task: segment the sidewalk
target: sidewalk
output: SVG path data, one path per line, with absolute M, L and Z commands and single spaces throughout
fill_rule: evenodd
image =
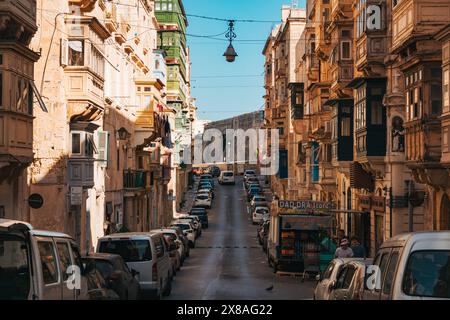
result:
M 175 217 L 181 214 L 185 214 L 189 212 L 192 208 L 193 207 L 194 199 L 198 185 L 199 181 L 196 179 L 194 183 L 192 188 L 187 190 L 184 195 L 185 202 L 180 210 L 180 212 L 175 212 Z

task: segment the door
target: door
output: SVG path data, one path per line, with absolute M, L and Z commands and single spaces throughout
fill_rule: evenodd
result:
M 62 290 L 61 277 L 58 265 L 57 258 L 56 249 L 52 238 L 39 237 L 37 240 L 37 244 L 38 254 L 37 258 L 39 265 L 37 272 L 39 272 L 41 292 L 40 297 L 43 300 L 62 300 Z
M 74 265 L 73 258 L 71 254 L 69 241 L 61 239 L 56 239 L 56 247 L 58 254 L 58 260 L 61 272 L 62 282 L 61 280 L 62 290 L 62 300 L 72 300 L 76 299 L 76 289 L 74 283 L 69 279 L 69 275 L 67 272 L 70 266 Z
M 80 289 L 75 288 L 75 299 L 78 300 L 84 300 L 89 298 L 88 287 L 87 279 L 83 274 L 80 279 L 80 283 L 81 287 Z M 83 266 L 80 253 L 79 254 L 79 249 L 74 242 L 70 242 L 70 246 L 72 257 L 75 266 L 76 264 L 80 270 L 82 274 L 83 272 Z
M 316 297 L 316 299 L 320 300 L 325 299 L 326 295 L 328 295 L 329 289 L 332 282 L 331 278 L 334 270 L 336 266 L 336 262 L 331 262 L 325 270 L 322 277 L 322 280 L 318 283 L 317 288 L 315 293 Z
M 347 275 L 350 271 L 350 268 L 347 266 L 343 266 L 339 272 L 337 274 L 336 281 L 334 285 L 334 288 L 330 286 L 330 291 L 329 300 L 344 300 L 345 292 L 345 284 L 347 276 Z

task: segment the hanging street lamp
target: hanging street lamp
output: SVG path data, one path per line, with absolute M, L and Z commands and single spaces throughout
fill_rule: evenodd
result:
M 235 61 L 235 59 L 238 55 L 235 50 L 232 44 L 232 42 L 237 36 L 235 32 L 234 31 L 234 20 L 230 20 L 229 23 L 229 29 L 226 35 L 226 38 L 229 39 L 230 43 L 228 47 L 223 56 L 227 57 L 226 58 L 226 61 L 230 63 Z

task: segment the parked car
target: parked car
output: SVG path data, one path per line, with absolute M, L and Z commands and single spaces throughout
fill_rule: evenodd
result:
M 194 208 L 190 210 L 190 215 L 198 217 L 201 223 L 202 226 L 202 230 L 204 227 L 205 229 L 209 227 L 209 222 L 208 215 L 205 208 Z
M 184 253 L 183 262 L 185 258 L 189 257 L 190 253 L 190 250 L 189 241 L 187 237 L 183 232 L 183 231 L 180 227 L 174 226 L 172 226 L 167 229 L 167 230 L 171 230 L 175 231 L 178 237 L 182 242 L 183 250 Z
M 164 233 L 164 239 L 166 243 L 166 247 L 168 248 L 170 260 L 171 260 L 172 273 L 172 277 L 176 276 L 177 270 L 178 272 L 181 268 L 181 258 L 180 254 L 178 250 L 179 246 L 172 235 L 165 235 Z M 155 232 L 161 232 L 160 230 L 156 230 Z
M 106 282 L 107 288 L 113 290 L 121 300 L 135 300 L 139 299 L 140 288 L 139 281 L 136 279 L 139 274 L 135 269 L 130 270 L 123 260 L 121 256 L 115 254 L 95 253 L 82 258 L 85 269 L 89 270 L 93 268 L 97 269 Z
M 333 286 L 331 287 L 331 291 L 329 297 L 330 300 L 362 300 L 365 284 L 367 271 L 367 267 L 372 264 L 372 259 L 356 259 L 348 262 L 344 264 L 340 271 L 338 272 L 337 279 Z
M 245 170 L 244 175 L 244 179 L 247 179 L 251 177 L 256 177 L 256 171 L 254 170 Z
M 203 180 L 205 181 L 201 181 L 198 185 L 197 191 L 198 190 L 206 189 L 209 190 L 211 192 L 215 191 L 214 190 L 214 188 L 211 182 L 209 181 Z
M 161 233 L 119 233 L 99 238 L 96 252 L 117 254 L 121 256 L 130 269 L 133 269 L 139 272 L 139 282 L 141 289 L 141 296 L 144 297 L 150 296 L 157 299 L 170 294 L 172 288 L 171 283 L 171 263 L 168 249 Z
M 214 180 L 211 174 L 203 174 L 202 176 L 201 174 L 200 180 L 200 184 L 203 181 L 207 181 L 211 183 L 214 188 Z
M 199 188 L 197 192 L 197 194 L 205 194 L 203 193 L 209 194 L 207 195 L 211 197 L 211 199 L 214 199 L 214 193 L 212 188 L 205 187 L 203 188 Z
M 196 176 L 198 176 L 202 174 L 203 172 L 202 168 L 197 167 L 193 167 L 192 169 L 192 173 Z
M 218 180 L 219 182 L 219 184 L 230 184 L 235 185 L 235 179 L 234 172 L 232 171 L 222 171 Z
M 248 192 L 247 197 L 248 201 L 249 201 L 256 195 L 261 195 L 261 188 L 259 187 L 251 187 Z
M 162 232 L 164 236 L 164 237 L 172 239 L 174 241 L 178 251 L 180 259 L 180 267 L 182 266 L 185 259 L 186 258 L 184 244 L 182 240 L 175 229 L 160 229 L 160 232 Z M 178 267 L 177 271 L 180 269 Z
M 221 173 L 221 171 L 219 167 L 215 166 L 211 166 L 210 168 L 210 172 L 213 177 L 219 177 Z
M 118 294 L 115 291 L 108 287 L 107 281 L 104 278 L 99 270 L 94 265 L 90 265 L 92 266 L 87 266 L 86 273 L 85 273 L 87 278 L 89 299 L 92 300 L 119 300 L 120 298 Z
M 182 230 L 184 234 L 187 238 L 188 240 L 188 244 L 190 248 L 195 248 L 195 244 L 196 240 L 195 237 L 195 233 L 194 229 L 189 222 L 184 222 L 176 220 L 171 223 L 171 227 L 178 227 Z
M 423 232 L 409 233 L 396 236 L 388 240 L 382 244 L 374 259 L 374 265 L 378 266 L 379 270 L 379 285 L 374 288 L 367 288 L 364 292 L 364 299 L 369 300 L 407 300 L 450 299 L 450 231 L 441 231 L 439 232 Z
M 42 300 L 89 300 L 88 278 L 83 266 L 78 248 L 74 240 L 69 235 L 53 232 L 35 230 L 30 223 L 6 219 L 0 219 L 0 300 L 25 300 L 29 299 Z M 69 278 L 67 273 L 69 266 L 77 266 L 81 274 L 80 281 L 81 289 L 71 288 L 67 285 Z
M 263 245 L 263 239 L 265 234 L 267 233 L 269 224 L 269 219 L 263 219 L 259 224 L 258 228 L 257 229 L 257 238 L 260 245 Z
M 264 220 L 266 217 L 266 220 L 269 216 L 269 208 L 264 206 L 257 206 L 252 213 L 252 220 L 253 224 L 257 224 Z
M 211 209 L 212 204 L 212 200 L 208 195 L 202 194 L 196 196 L 194 203 L 195 206 L 202 207 L 206 208 Z
M 328 265 L 323 274 L 319 274 L 316 278 L 318 282 L 315 289 L 314 294 L 314 300 L 329 300 L 331 292 L 337 281 L 337 277 L 345 263 L 352 261 L 355 258 L 350 258 L 344 259 L 340 258 L 336 258 L 331 261 Z
M 202 226 L 200 221 L 198 217 L 187 214 L 182 214 L 180 215 L 179 215 L 178 219 L 186 220 L 190 220 L 193 223 L 194 229 L 196 233 L 196 238 L 200 237 L 202 233 Z
M 259 180 L 257 177 L 250 177 L 244 180 L 245 189 L 247 190 L 251 184 L 254 184 L 259 186 L 260 185 Z

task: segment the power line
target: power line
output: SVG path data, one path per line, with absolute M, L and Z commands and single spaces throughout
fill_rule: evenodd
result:
M 261 77 L 264 75 L 217 75 L 213 76 L 200 76 L 192 77 L 192 79 L 202 79 L 219 78 L 250 78 L 257 77 Z

